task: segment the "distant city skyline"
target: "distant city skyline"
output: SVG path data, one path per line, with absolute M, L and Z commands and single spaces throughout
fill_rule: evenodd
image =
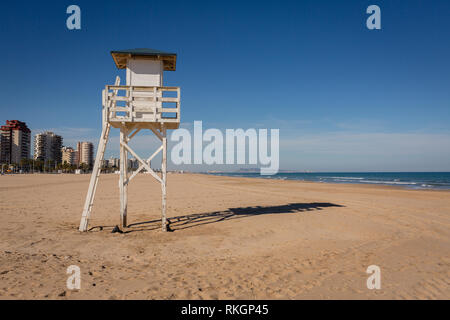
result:
M 25 159 L 25 166 L 29 165 L 28 160 L 42 161 L 44 163 L 64 164 L 74 165 L 78 167 L 84 163 L 89 167 L 93 167 L 94 157 L 94 143 L 87 141 L 77 141 L 74 147 L 65 145 L 63 136 L 49 130 L 41 130 L 37 133 L 33 135 L 26 122 L 15 119 L 13 120 L 6 120 L 5 123 L 0 125 L 0 164 L 21 165 Z

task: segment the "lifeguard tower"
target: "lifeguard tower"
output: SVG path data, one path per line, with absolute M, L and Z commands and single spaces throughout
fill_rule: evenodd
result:
M 150 49 L 131 49 L 133 50 L 112 51 L 111 54 L 118 69 L 126 69 L 126 85 L 120 85 L 120 78 L 117 77 L 114 85 L 107 85 L 102 94 L 102 131 L 83 211 L 79 231 L 87 231 L 103 159 L 111 127 L 120 129 L 120 176 L 119 180 L 120 198 L 120 228 L 127 227 L 127 189 L 130 182 L 136 175 L 144 169 L 161 184 L 162 196 L 162 230 L 167 232 L 166 217 L 167 136 L 167 129 L 178 129 L 180 121 L 180 87 L 163 87 L 163 71 L 176 71 L 176 54 Z M 139 131 L 145 129 L 151 130 L 161 142 L 161 146 L 145 161 L 135 153 L 128 144 Z M 162 152 L 161 175 L 157 174 L 150 166 L 151 160 L 160 152 Z M 139 168 L 131 174 L 128 170 L 128 153 L 132 154 L 140 163 Z

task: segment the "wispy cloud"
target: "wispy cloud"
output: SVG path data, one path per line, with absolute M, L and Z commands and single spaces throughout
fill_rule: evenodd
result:
M 288 149 L 300 149 L 306 152 L 315 152 L 325 154 L 342 154 L 353 155 L 362 154 L 369 155 L 388 154 L 394 156 L 422 155 L 427 153 L 444 154 L 450 155 L 450 134 L 401 133 L 353 133 L 331 132 L 325 134 L 307 135 L 286 139 L 281 141 L 281 147 Z
M 281 156 L 281 162 L 290 167 L 325 171 L 330 170 L 347 171 L 396 170 L 403 171 L 407 170 L 414 171 L 450 171 L 450 134 L 444 133 L 368 133 L 331 132 L 327 133 L 304 135 L 284 139 L 280 142 Z

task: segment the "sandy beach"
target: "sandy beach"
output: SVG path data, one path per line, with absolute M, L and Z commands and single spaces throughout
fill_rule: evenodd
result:
M 211 176 L 198 174 L 168 174 L 168 214 L 173 232 L 163 233 L 160 229 L 160 187 L 148 175 L 139 174 L 129 187 L 128 227 L 123 234 L 110 232 L 119 222 L 119 195 L 117 174 L 101 175 L 89 231 L 81 234 L 78 228 L 90 175 L 36 175 L 0 176 L 0 299 L 7 299 L 450 299 L 450 191 L 423 191 L 379 186 L 309 183 L 305 182 Z M 76 264 L 81 270 L 81 288 L 78 292 L 66 289 L 66 268 Z M 375 264 L 381 268 L 381 290 L 368 290 L 366 268 Z

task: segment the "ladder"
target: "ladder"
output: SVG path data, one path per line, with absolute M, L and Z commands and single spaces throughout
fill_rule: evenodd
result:
M 81 220 L 79 228 L 79 231 L 87 231 L 88 224 L 91 213 L 99 177 L 101 172 L 102 160 L 104 159 L 104 155 L 109 136 L 111 126 L 108 121 L 108 117 L 107 113 L 110 108 L 105 106 L 106 97 L 103 97 L 102 127 L 102 131 L 98 147 L 95 161 L 93 169 L 90 180 L 88 191 L 86 197 Z M 116 78 L 115 85 L 118 86 L 120 85 L 120 78 L 118 75 Z M 117 95 L 117 90 L 113 90 L 113 96 Z

